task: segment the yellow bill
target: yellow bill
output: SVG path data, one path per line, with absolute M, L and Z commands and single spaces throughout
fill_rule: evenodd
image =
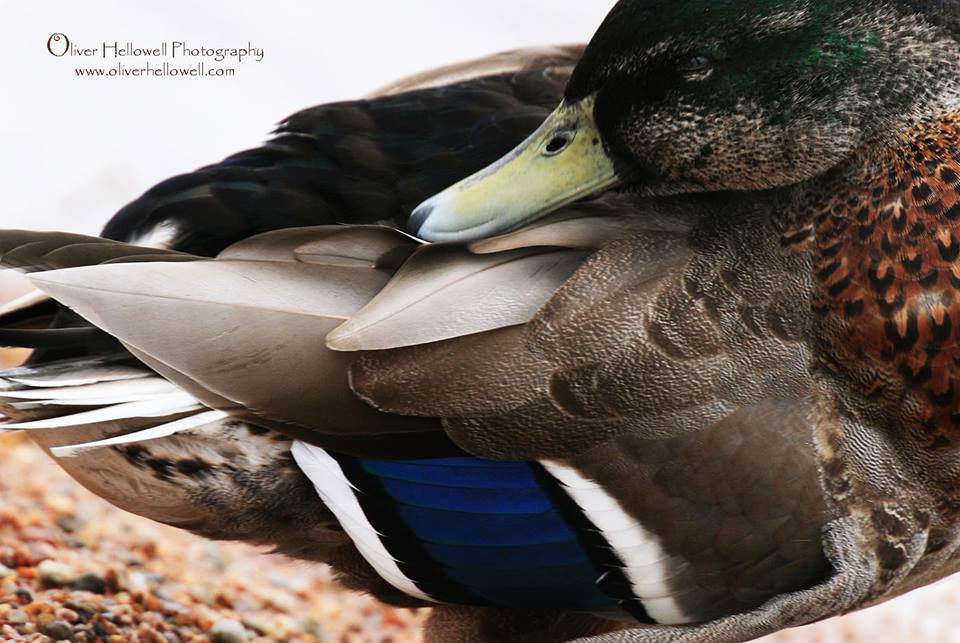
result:
M 432 197 L 416 208 L 410 217 L 409 230 L 418 237 L 432 242 L 465 242 L 500 234 L 520 227 L 567 204 L 603 190 L 617 183 L 613 164 L 606 152 L 593 117 L 594 97 L 571 104 L 562 103 L 531 136 L 500 160 Z

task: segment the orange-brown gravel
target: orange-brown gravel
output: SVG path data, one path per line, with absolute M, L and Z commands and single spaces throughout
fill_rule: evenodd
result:
M 77 485 L 40 450 L 18 433 L 0 436 L 0 641 L 52 641 L 43 632 L 58 634 L 66 624 L 75 641 L 169 643 L 210 641 L 210 631 L 219 620 L 239 621 L 250 641 L 417 642 L 424 613 L 386 608 L 370 598 L 337 589 L 324 567 L 293 562 L 242 545 L 209 542 L 118 510 Z M 50 567 L 53 560 L 72 580 L 87 574 L 85 581 L 95 592 L 43 586 L 39 571 Z

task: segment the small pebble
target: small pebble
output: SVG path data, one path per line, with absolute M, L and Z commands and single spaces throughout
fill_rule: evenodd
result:
M 259 615 L 253 615 L 243 620 L 244 625 L 259 634 L 275 640 L 283 637 L 283 633 L 275 627 L 269 618 Z
M 57 526 L 66 533 L 72 533 L 76 531 L 78 527 L 78 523 L 75 517 L 71 515 L 63 515 L 58 518 L 56 522 Z
M 74 610 L 63 607 L 55 610 L 55 617 L 60 620 L 70 623 L 76 623 L 80 621 L 80 615 Z
M 49 637 L 55 641 L 62 641 L 64 640 L 71 641 L 75 640 L 71 626 L 67 623 L 63 621 L 54 621 L 43 629 L 43 634 Z
M 28 635 L 33 634 L 37 632 L 37 627 L 35 623 L 31 622 L 27 622 L 27 623 L 17 626 L 17 630 L 19 634 Z
M 20 610 L 12 610 L 6 615 L 5 619 L 9 624 L 16 625 L 21 625 L 26 623 L 29 621 L 29 617 L 24 611 Z
M 210 636 L 213 643 L 245 643 L 249 640 L 247 632 L 243 625 L 238 621 L 229 619 L 226 619 L 216 622 L 210 631 Z
M 90 602 L 83 600 L 69 600 L 64 603 L 64 607 L 78 612 L 83 620 L 89 620 L 98 610 L 96 605 Z
M 105 593 L 107 586 L 106 580 L 102 577 L 95 574 L 88 573 L 82 575 L 74 580 L 71 584 L 71 589 L 79 591 L 86 591 L 97 594 L 101 594 Z
M 38 577 L 42 584 L 47 587 L 62 587 L 69 584 L 73 580 L 74 576 L 72 569 L 65 565 L 54 560 L 47 559 L 41 562 L 37 568 Z

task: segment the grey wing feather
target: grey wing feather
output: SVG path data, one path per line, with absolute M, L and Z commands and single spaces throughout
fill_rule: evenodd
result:
M 398 94 L 404 92 L 448 85 L 486 76 L 513 73 L 529 69 L 541 69 L 547 72 L 553 68 L 559 68 L 568 73 L 582 56 L 584 45 L 574 45 L 528 48 L 508 51 L 445 66 L 412 75 L 393 82 L 368 94 L 370 99 Z
M 189 260 L 194 257 L 173 251 L 166 251 L 130 245 L 96 237 L 68 233 L 13 230 L 1 230 L 0 235 L 0 265 L 26 272 L 32 272 L 90 265 L 111 261 L 118 262 L 135 259 L 140 256 L 149 256 L 151 260 L 157 260 L 159 256 L 168 261 Z
M 475 255 L 463 248 L 452 246 L 429 246 L 417 251 L 374 298 L 327 337 L 328 346 L 337 350 L 376 350 L 423 344 L 523 323 L 530 320 L 542 304 L 572 274 L 585 258 L 583 252 L 554 248 L 524 248 L 502 253 Z
M 248 238 L 230 246 L 218 255 L 218 259 L 297 262 L 318 265 L 377 268 L 398 268 L 422 242 L 393 228 L 373 225 L 357 225 L 353 226 L 320 226 L 304 228 L 291 228 L 268 232 Z
M 390 418 L 382 417 L 350 396 L 346 378 L 347 358 L 324 347 L 324 335 L 353 313 L 385 284 L 390 275 L 379 270 L 306 265 L 297 263 L 223 260 L 181 264 L 155 263 L 97 266 L 34 274 L 38 286 L 129 346 L 174 369 L 207 390 L 254 415 L 306 427 L 322 427 L 327 433 L 377 431 L 381 421 L 390 425 Z M 408 430 L 415 430 L 416 422 L 407 422 Z

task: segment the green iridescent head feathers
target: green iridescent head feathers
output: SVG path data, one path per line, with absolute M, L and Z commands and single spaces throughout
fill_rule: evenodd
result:
M 917 2 L 766 0 L 624 0 L 615 7 L 596 34 L 565 91 L 568 103 L 594 95 L 596 123 L 622 177 L 639 189 L 654 194 L 733 189 L 762 189 L 793 184 L 823 173 L 878 136 L 897 131 L 926 114 L 947 109 L 957 102 L 960 55 L 945 3 L 933 3 L 929 13 L 918 12 Z

